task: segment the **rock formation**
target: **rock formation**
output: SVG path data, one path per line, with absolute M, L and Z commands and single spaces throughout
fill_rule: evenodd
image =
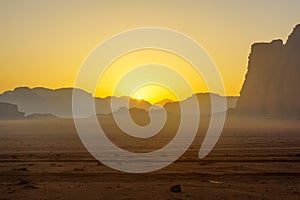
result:
M 235 108 L 237 99 L 237 97 L 232 97 L 228 96 L 228 97 L 217 95 L 219 94 L 207 93 L 199 93 L 192 95 L 197 98 L 198 102 L 198 105 L 200 109 L 201 114 L 205 115 L 209 115 L 212 114 L 211 112 L 211 96 L 216 100 L 215 111 L 215 113 L 213 113 L 214 114 L 227 111 L 229 109 Z M 191 113 L 186 113 L 189 114 L 194 114 L 195 110 L 195 109 L 191 103 L 192 98 L 190 97 L 180 102 L 168 102 L 164 105 L 164 107 L 168 113 L 180 113 L 180 103 L 181 103 L 186 106 Z M 226 100 L 226 104 L 224 109 L 221 105 L 224 100 Z
M 78 89 L 68 88 L 64 88 L 53 90 L 45 88 L 35 88 L 21 87 L 15 89 L 12 91 L 7 91 L 0 95 L 0 102 L 4 103 L 8 103 L 17 105 L 20 112 L 24 112 L 26 116 L 37 114 L 39 114 L 35 116 L 43 116 L 44 118 L 48 115 L 52 115 L 58 117 L 62 117 L 66 118 L 73 117 L 72 110 L 72 93 L 73 91 L 77 92 L 82 99 L 88 99 L 92 100 L 94 97 L 90 94 L 82 90 Z M 142 109 L 146 111 L 150 109 L 152 105 L 146 101 L 133 99 L 129 97 L 108 97 L 104 98 L 95 98 L 95 102 L 96 114 L 99 115 L 107 114 L 118 111 L 121 107 L 135 108 Z M 87 105 L 83 104 L 80 107 L 80 117 L 88 117 L 93 115 L 93 111 Z M 195 94 L 200 102 L 205 102 L 203 107 L 207 107 L 208 110 L 210 110 L 209 94 Z M 227 98 L 228 108 L 234 107 L 236 99 L 235 97 L 218 97 L 221 98 Z M 170 102 L 165 105 L 168 109 L 171 104 L 174 105 L 179 103 L 177 102 Z M 189 98 L 183 102 L 189 103 Z M 224 112 L 226 110 L 220 110 L 220 112 Z M 111 106 L 113 101 L 113 109 Z
M 77 92 L 82 99 L 88 99 L 92 100 L 94 98 L 91 94 L 79 89 L 68 88 L 64 88 L 53 90 L 41 87 L 37 88 L 20 87 L 11 91 L 7 91 L 0 95 L 0 102 L 4 103 L 8 103 L 17 105 L 20 111 L 25 113 L 26 116 L 34 114 L 48 114 L 53 115 L 59 117 L 63 117 L 68 118 L 73 116 L 72 111 L 72 91 Z M 107 114 L 117 110 L 121 107 L 128 104 L 127 103 L 129 100 L 129 107 L 134 109 L 134 107 L 143 109 L 147 110 L 151 107 L 150 103 L 140 100 L 135 100 L 128 97 L 108 97 L 104 98 L 95 98 L 95 106 L 97 114 Z M 93 111 L 86 105 L 82 105 L 80 108 L 80 117 L 87 117 L 93 115 Z M 111 108 L 111 103 L 114 99 L 114 108 Z
M 300 25 L 297 25 L 285 44 L 280 40 L 275 40 L 269 43 L 257 43 L 252 45 L 248 63 L 248 70 L 244 84 L 241 91 L 241 96 L 238 101 L 235 113 L 251 116 L 262 116 L 285 117 L 300 117 L 300 36 Z
M 24 119 L 24 113 L 19 112 L 17 106 L 12 104 L 4 103 L 0 103 L 0 120 L 9 120 Z

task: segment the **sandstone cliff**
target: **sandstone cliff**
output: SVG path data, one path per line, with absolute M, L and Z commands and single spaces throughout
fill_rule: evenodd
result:
M 300 117 L 300 33 L 300 25 L 297 25 L 285 44 L 280 40 L 275 40 L 269 43 L 257 43 L 252 45 L 251 52 L 249 56 L 248 66 L 248 70 L 244 84 L 241 91 L 241 96 L 238 101 L 236 111 L 234 112 L 241 114 L 250 116 L 252 115 L 280 117 Z

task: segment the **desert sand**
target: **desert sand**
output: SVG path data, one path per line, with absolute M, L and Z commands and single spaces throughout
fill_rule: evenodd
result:
M 0 199 L 136 199 L 273 199 L 300 199 L 300 193 L 300 125 L 299 120 L 283 120 L 263 118 L 257 119 L 244 119 L 232 118 L 226 121 L 225 127 L 217 144 L 211 153 L 203 159 L 198 159 L 198 153 L 201 142 L 201 131 L 190 148 L 179 160 L 165 168 L 154 172 L 141 174 L 133 174 L 116 171 L 100 163 L 89 154 L 81 142 L 76 132 L 73 120 L 69 119 L 27 120 L 0 121 Z M 151 150 L 154 146 L 148 146 L 140 142 L 135 142 L 129 149 L 133 151 L 147 148 Z M 118 132 L 110 120 L 103 120 L 102 124 L 113 133 Z M 171 192 L 170 187 L 181 184 L 181 192 L 177 193 Z M 153 140 L 156 145 L 159 140 L 163 143 L 170 140 L 167 133 L 158 140 Z

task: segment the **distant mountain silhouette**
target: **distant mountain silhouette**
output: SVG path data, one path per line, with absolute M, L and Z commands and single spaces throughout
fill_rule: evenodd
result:
M 25 117 L 24 113 L 19 112 L 17 106 L 12 104 L 4 103 L 0 103 L 0 120 L 9 120 L 24 119 Z
M 283 44 L 282 40 L 275 40 L 269 43 L 257 43 L 252 45 L 248 63 L 248 70 L 244 84 L 241 91 L 241 96 L 238 101 L 236 110 L 233 113 L 248 115 L 273 116 L 282 117 L 291 117 L 300 116 L 300 25 L 297 25 L 291 34 L 288 38 L 287 42 Z
M 31 115 L 27 115 L 26 118 L 27 119 L 59 119 L 59 118 L 51 114 L 29 114 Z
M 11 103 L 17 105 L 20 111 L 25 113 L 25 115 L 38 114 L 51 114 L 60 117 L 72 117 L 72 89 L 70 88 L 53 90 L 44 88 L 35 88 L 31 89 L 27 87 L 21 87 L 15 89 L 12 91 L 7 91 L 0 95 L 0 102 Z M 79 90 L 77 92 L 81 92 L 83 96 L 89 96 L 89 94 Z
M 73 88 L 63 88 L 54 90 L 40 87 L 38 88 L 19 87 L 11 91 L 7 91 L 0 95 L 0 102 L 14 104 L 18 106 L 19 111 L 25 113 L 25 116 L 31 116 L 28 118 L 50 118 L 54 116 L 66 118 L 72 117 L 72 96 Z M 136 108 L 148 111 L 150 108 L 159 109 L 159 105 L 153 106 L 149 103 L 145 101 L 133 99 L 129 97 L 108 97 L 104 98 L 95 98 L 95 105 L 97 115 L 103 115 L 115 112 L 122 113 L 122 108 L 120 111 L 119 109 L 127 106 L 127 102 L 129 102 L 129 108 Z M 210 103 L 209 94 L 196 94 L 201 105 L 202 113 L 205 109 L 210 110 Z M 177 109 L 179 104 L 178 102 L 169 102 L 169 100 L 165 100 L 165 106 L 170 112 L 177 113 Z M 94 114 L 92 112 L 86 105 L 80 105 L 80 117 L 88 117 Z M 74 89 L 74 92 L 77 92 L 82 99 L 92 99 L 94 98 L 91 94 L 79 89 Z M 235 107 L 236 97 L 219 97 L 217 98 L 227 98 L 229 108 Z M 189 97 L 181 103 L 189 103 Z M 132 113 L 142 113 L 138 110 L 133 110 Z M 114 104 L 112 109 L 111 106 L 112 100 Z M 224 110 L 220 110 L 222 113 Z
M 237 101 L 237 97 L 229 97 L 221 96 L 217 94 L 204 93 L 200 93 L 192 95 L 196 97 L 198 101 L 201 114 L 207 115 L 212 114 L 211 111 L 211 100 L 210 95 L 214 96 L 214 97 L 217 101 L 215 114 L 220 112 L 224 112 L 228 109 L 232 108 L 236 108 L 235 107 Z M 187 108 L 190 107 L 189 109 L 193 112 L 194 112 L 194 108 L 190 108 L 194 104 L 189 103 L 191 102 L 191 97 L 190 97 L 185 100 L 181 102 L 173 102 L 169 102 L 164 105 L 164 108 L 170 113 L 180 113 L 180 103 L 181 103 L 187 106 Z M 224 101 L 224 98 L 226 98 L 227 108 L 226 106 L 225 110 L 220 106 L 222 101 Z M 189 114 L 194 114 L 192 113 L 186 113 Z
M 50 114 L 59 117 L 72 117 L 72 96 L 73 88 L 65 88 L 53 90 L 45 88 L 35 88 L 31 89 L 27 87 L 22 87 L 14 89 L 13 91 L 7 91 L 0 95 L 0 102 L 9 103 L 17 105 L 20 111 L 25 113 L 25 115 L 38 114 Z M 128 97 L 108 97 L 106 98 L 95 98 L 95 105 L 97 114 L 107 114 L 117 110 L 121 107 L 125 105 L 128 100 L 130 108 L 136 107 L 148 110 L 152 104 L 141 100 L 135 100 Z M 80 108 L 80 112 L 82 117 L 87 117 L 93 114 L 84 104 Z M 79 92 L 81 98 L 86 98 L 90 99 L 94 98 L 91 94 L 79 89 L 74 89 L 78 94 Z M 111 109 L 111 102 L 113 98 L 115 101 L 114 108 Z
M 155 103 L 156 105 L 160 105 L 163 106 L 167 103 L 173 102 L 173 100 L 169 99 L 164 99 L 160 101 Z
M 110 96 L 103 99 L 109 104 L 107 105 L 111 105 L 113 99 L 114 101 L 115 99 L 116 104 L 114 104 L 115 108 L 113 108 L 113 111 L 117 111 L 118 109 L 122 107 L 126 107 L 127 106 L 127 102 L 129 102 L 129 108 L 136 108 L 143 109 L 147 111 L 149 110 L 152 105 L 148 102 L 147 101 L 134 99 L 126 96 L 120 97 L 116 97 Z

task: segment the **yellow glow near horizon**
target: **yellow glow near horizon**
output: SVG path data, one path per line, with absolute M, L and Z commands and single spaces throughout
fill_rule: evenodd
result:
M 133 99 L 134 98 L 140 100 L 144 100 L 152 104 L 158 103 L 158 102 L 162 100 L 167 99 L 175 101 L 178 101 L 177 97 L 169 90 L 161 86 L 157 85 L 149 84 L 151 85 L 147 85 L 140 88 L 131 95 Z
M 155 103 L 164 99 L 178 100 L 182 100 L 190 96 L 194 93 L 205 92 L 210 92 L 201 76 L 189 62 L 174 54 L 162 50 L 154 49 L 141 49 L 143 50 L 133 51 L 124 55 L 114 61 L 107 69 L 99 81 L 97 89 L 94 95 L 98 97 L 115 96 L 130 96 L 137 99 L 139 95 L 145 100 L 151 103 Z M 185 88 L 183 83 L 186 83 L 190 85 L 190 90 Z M 156 85 L 163 81 L 166 85 Z M 152 82 L 153 83 L 145 83 L 144 81 Z M 158 80 L 157 82 L 153 82 L 153 80 Z M 169 88 L 171 84 L 172 88 Z
M 0 93 L 20 86 L 56 88 L 73 87 L 79 69 L 82 63 L 92 49 L 105 40 L 114 35 L 124 31 L 144 27 L 159 27 L 173 29 L 191 37 L 204 47 L 215 62 L 224 80 L 227 95 L 234 95 L 238 96 L 247 70 L 247 58 L 252 44 L 261 41 L 266 42 L 279 38 L 286 39 L 296 24 L 300 22 L 300 1 L 293 0 L 277 1 L 263 1 L 259 0 L 245 1 L 196 1 L 190 0 L 182 1 L 178 0 L 126 1 L 119 0 L 113 1 L 71 1 L 67 0 L 55 1 L 38 1 L 34 0 L 22 1 L 9 0 L 11 1 L 0 1 L 0 22 L 1 26 L 0 39 Z M 111 94 L 107 91 L 102 94 Z
M 135 98 L 139 100 L 143 100 L 143 97 L 139 95 Z

